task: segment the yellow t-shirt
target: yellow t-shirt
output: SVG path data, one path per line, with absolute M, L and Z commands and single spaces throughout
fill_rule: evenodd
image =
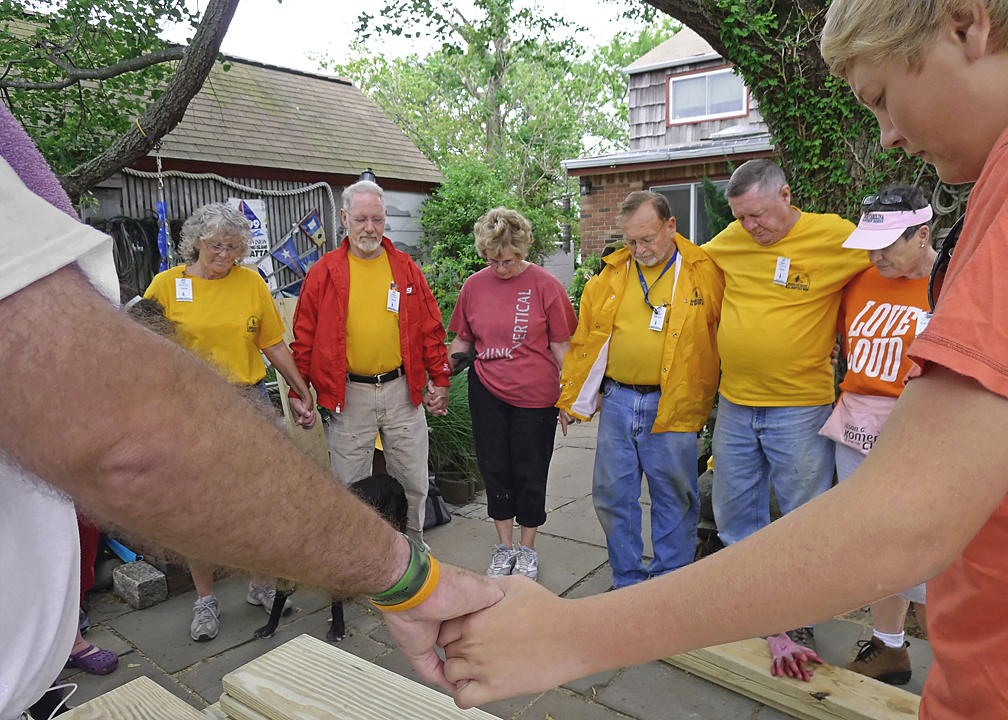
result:
M 837 313 L 843 289 L 847 282 L 870 265 L 866 251 L 842 249 L 842 244 L 856 226 L 836 215 L 803 214 L 785 238 L 768 247 L 759 246 L 736 221 L 702 247 L 724 273 L 726 283 L 718 335 L 722 374 L 720 392 L 732 402 L 752 406 L 809 406 L 833 403 L 835 395 L 830 353 L 835 341 Z M 774 283 L 778 268 L 787 269 L 784 284 Z
M 398 313 L 388 310 L 388 295 L 393 282 L 391 268 L 384 249 L 379 257 L 369 260 L 361 259 L 348 252 L 350 277 L 349 298 L 346 326 L 347 331 L 346 342 L 347 372 L 363 375 L 378 375 L 401 367 L 402 363 Z M 404 289 L 399 288 L 401 304 L 405 302 Z
M 256 271 L 240 266 L 234 267 L 226 277 L 216 280 L 206 280 L 186 273 L 184 277 L 192 283 L 192 301 L 179 301 L 176 280 L 183 278 L 185 266 L 177 266 L 157 275 L 145 293 L 144 297 L 156 299 L 165 309 L 166 317 L 176 324 L 183 344 L 191 351 L 205 360 L 231 383 L 256 384 L 265 377 L 266 371 L 260 351 L 283 340 L 283 324 L 268 287 Z
M 609 346 L 606 375 L 619 382 L 642 385 L 659 385 L 662 360 L 668 323 L 668 307 L 661 332 L 649 329 L 653 312 L 646 302 L 634 262 L 631 262 L 625 288 L 615 315 Z M 659 280 L 666 263 L 650 267 L 639 265 L 649 289 L 649 301 L 653 307 L 671 303 L 676 266 L 674 262 Z

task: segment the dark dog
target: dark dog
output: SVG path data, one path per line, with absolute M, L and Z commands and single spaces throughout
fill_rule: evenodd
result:
M 355 483 L 349 487 L 361 500 L 370 505 L 387 521 L 401 533 L 406 530 L 408 502 L 402 486 L 397 480 L 386 474 L 376 474 Z M 256 638 L 267 638 L 272 636 L 277 629 L 286 600 L 294 591 L 296 587 L 284 588 L 278 583 L 272 611 L 268 623 L 254 632 Z M 332 623 L 325 639 L 334 642 L 340 641 L 347 635 L 343 611 L 343 600 L 334 600 L 331 607 Z

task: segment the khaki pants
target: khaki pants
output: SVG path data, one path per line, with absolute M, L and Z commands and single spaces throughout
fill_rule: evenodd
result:
M 376 436 L 380 432 L 388 473 L 403 485 L 408 501 L 407 533 L 418 540 L 422 539 L 428 483 L 428 433 L 424 408 L 412 406 L 406 377 L 402 376 L 392 381 L 378 385 L 347 381 L 344 408 L 341 413 L 332 413 L 326 432 L 333 474 L 346 487 L 371 475 Z

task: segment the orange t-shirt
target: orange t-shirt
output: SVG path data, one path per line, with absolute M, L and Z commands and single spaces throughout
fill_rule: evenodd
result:
M 934 657 L 924 688 L 920 712 L 922 720 L 1002 720 L 1008 717 L 1008 511 L 1008 497 L 999 505 L 954 563 L 927 584 L 928 626 Z M 966 221 L 944 283 L 934 317 L 910 349 L 909 356 L 922 365 L 930 361 L 977 380 L 990 392 L 1008 397 L 1008 129 L 995 144 L 969 200 Z M 915 367 L 910 377 L 921 374 Z
M 917 318 L 928 310 L 927 292 L 928 278 L 912 279 L 889 279 L 882 277 L 873 265 L 858 275 L 845 287 L 838 315 L 838 330 L 843 336 L 848 365 L 847 373 L 841 387 L 842 391 L 863 395 L 890 397 L 898 397 L 903 390 L 903 381 L 913 363 L 905 354 L 917 332 Z

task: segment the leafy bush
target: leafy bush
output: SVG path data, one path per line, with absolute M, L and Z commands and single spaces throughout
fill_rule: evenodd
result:
M 704 193 L 706 214 L 711 238 L 715 237 L 734 221 L 733 215 L 725 192 L 716 186 L 708 177 L 704 176 L 701 181 Z M 734 165 L 729 162 L 729 172 L 734 172 Z
M 597 254 L 592 254 L 585 258 L 582 262 L 576 269 L 571 284 L 568 289 L 575 312 L 580 316 L 580 301 L 585 286 L 590 278 L 599 272 L 602 264 L 601 257 Z
M 552 251 L 558 238 L 559 222 L 564 213 L 551 201 L 545 201 L 539 206 L 519 198 L 507 183 L 503 172 L 480 159 L 463 157 L 452 160 L 444 171 L 445 181 L 424 204 L 421 211 L 421 221 L 424 237 L 420 243 L 423 271 L 446 320 L 450 316 L 463 282 L 472 274 L 486 265 L 477 255 L 473 230 L 476 221 L 489 210 L 499 206 L 515 209 L 527 218 L 532 228 L 534 240 L 527 259 L 537 263 Z

